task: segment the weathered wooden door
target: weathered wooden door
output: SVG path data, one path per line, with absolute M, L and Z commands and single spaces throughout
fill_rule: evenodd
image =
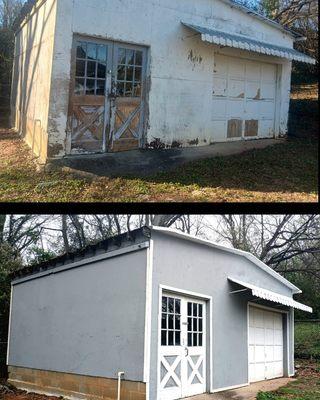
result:
M 139 148 L 143 130 L 144 91 L 145 79 L 145 60 L 146 58 L 145 49 L 131 46 L 121 45 L 114 45 L 113 76 L 111 102 L 111 121 L 110 144 L 110 150 L 115 151 L 122 151 Z
M 142 142 L 143 126 L 144 95 L 146 63 L 146 52 L 144 48 L 128 45 L 120 45 L 113 42 L 100 41 L 96 39 L 80 39 L 75 41 L 74 51 L 73 76 L 69 109 L 69 127 L 71 134 L 71 153 L 94 153 L 108 151 L 122 151 L 139 148 Z

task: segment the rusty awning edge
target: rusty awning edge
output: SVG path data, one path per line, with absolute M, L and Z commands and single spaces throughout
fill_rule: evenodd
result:
M 266 300 L 280 304 L 295 308 L 303 311 L 312 313 L 313 312 L 312 308 L 299 302 L 288 296 L 283 295 L 254 285 L 250 283 L 244 282 L 233 277 L 228 277 L 228 280 L 241 286 L 251 290 L 253 296 Z
M 311 64 L 315 64 L 316 60 L 292 48 L 283 47 L 260 41 L 241 35 L 233 34 L 210 28 L 198 26 L 181 21 L 183 25 L 201 34 L 202 41 L 212 43 L 218 45 L 240 49 L 241 49 L 258 53 L 302 62 Z

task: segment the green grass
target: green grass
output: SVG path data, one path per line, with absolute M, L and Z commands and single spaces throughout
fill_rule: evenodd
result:
M 315 323 L 308 322 L 304 323 L 295 323 L 295 353 L 297 357 L 302 358 L 315 358 L 320 359 L 320 323 Z
M 302 360 L 296 360 L 296 365 L 299 366 L 297 375 L 296 379 L 292 381 L 287 385 L 275 391 L 271 392 L 259 392 L 256 400 L 320 400 L 320 363 L 310 363 L 310 361 Z

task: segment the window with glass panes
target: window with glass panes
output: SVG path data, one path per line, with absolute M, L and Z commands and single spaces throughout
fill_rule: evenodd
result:
M 161 330 L 161 345 L 166 346 L 176 346 L 180 345 L 181 339 L 181 300 L 173 297 L 163 296 L 162 299 L 162 307 Z
M 188 326 L 188 346 L 203 346 L 203 305 L 198 303 L 188 302 L 187 306 Z
M 106 79 L 107 63 L 108 49 L 106 45 L 89 42 L 77 41 L 76 46 L 76 60 L 75 83 L 75 95 L 99 95 L 104 96 L 105 94 Z
M 117 84 L 117 95 L 121 97 L 141 97 L 141 87 L 143 55 L 143 51 L 125 48 L 118 47 L 118 51 Z

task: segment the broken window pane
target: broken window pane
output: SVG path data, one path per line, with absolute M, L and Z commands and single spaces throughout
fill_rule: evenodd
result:
M 135 57 L 135 65 L 142 66 L 142 51 L 136 51 L 135 54 L 136 52 Z
M 75 87 L 75 93 L 76 95 L 80 95 L 84 93 L 84 83 L 85 83 L 83 78 L 76 78 Z
M 118 51 L 118 64 L 125 64 L 125 49 L 123 48 L 119 48 Z
M 77 58 L 86 58 L 86 43 L 84 42 L 77 42 Z
M 97 60 L 104 62 L 107 60 L 107 47 L 104 45 L 98 45 L 97 50 Z
M 127 67 L 126 70 L 126 81 L 133 81 L 133 71 L 134 71 L 133 67 Z
M 136 67 L 135 70 L 135 81 L 136 81 L 140 82 L 141 80 L 142 72 L 142 68 L 138 67 Z
M 86 94 L 89 95 L 94 95 L 95 93 L 95 80 L 93 79 L 87 79 L 86 84 Z
M 128 49 L 126 51 L 126 64 L 129 65 L 134 65 L 134 50 Z
M 87 43 L 87 58 L 90 59 L 96 60 L 97 58 L 97 45 L 93 43 Z
M 77 60 L 76 65 L 76 76 L 83 77 L 85 76 L 85 61 L 79 60 Z
M 88 61 L 87 64 L 87 77 L 95 77 L 96 75 L 96 63 L 91 61 Z
M 118 69 L 117 80 L 123 80 L 124 82 L 125 78 L 125 66 L 118 66 Z
M 100 78 L 105 78 L 106 76 L 106 65 L 101 63 L 98 63 L 97 68 L 97 77 Z
M 96 93 L 98 95 L 104 95 L 105 93 L 105 80 L 97 80 L 96 83 L 97 84 Z

